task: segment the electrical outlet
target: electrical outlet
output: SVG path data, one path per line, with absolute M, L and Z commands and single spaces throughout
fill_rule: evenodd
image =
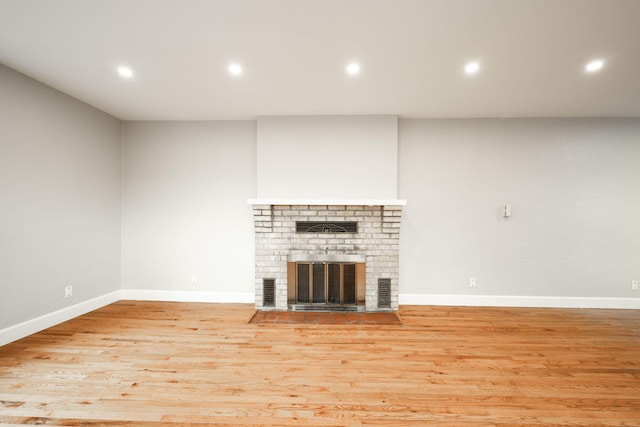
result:
M 469 279 L 469 287 L 474 288 L 475 288 L 477 283 L 477 279 L 474 277 Z
M 639 288 L 639 281 L 637 280 L 632 280 L 631 283 L 631 289 L 634 290 L 638 290 Z
M 198 278 L 197 274 L 192 274 L 191 277 L 191 281 L 193 284 L 197 284 L 198 282 Z
M 65 298 L 69 298 L 72 296 L 73 292 L 73 288 L 71 285 L 64 287 L 64 292 Z

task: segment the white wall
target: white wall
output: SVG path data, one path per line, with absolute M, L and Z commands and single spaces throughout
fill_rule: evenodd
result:
M 257 126 L 263 121 L 215 122 L 127 122 L 122 130 L 121 121 L 0 65 L 0 287 L 0 329 L 79 305 L 53 321 L 108 302 L 105 294 L 132 296 L 118 289 L 141 290 L 143 299 L 164 291 L 196 294 L 195 299 L 209 299 L 210 294 L 253 295 L 254 263 L 252 216 L 246 199 L 258 197 L 347 198 L 407 198 L 401 234 L 400 293 L 419 297 L 411 302 L 430 302 L 447 295 L 496 297 L 500 296 L 639 299 L 639 293 L 630 289 L 630 280 L 640 278 L 640 119 L 400 120 L 396 154 L 388 123 L 396 117 L 373 117 L 370 137 L 325 140 L 323 131 L 311 139 L 286 139 L 286 157 L 301 144 L 311 144 L 303 152 L 319 154 L 320 161 L 311 161 L 297 175 L 313 170 L 312 189 L 266 156 L 258 160 Z M 366 153 L 353 165 L 331 162 L 336 151 L 351 157 Z M 368 122 L 367 117 L 332 118 L 336 127 Z M 325 161 L 335 166 L 330 180 L 315 180 Z M 508 222 L 498 217 L 499 206 L 511 203 L 514 215 Z M 357 193 L 332 193 L 338 183 L 358 188 Z M 295 185 L 279 195 L 277 183 L 286 178 Z M 301 123 L 299 136 L 309 129 L 302 117 L 285 123 Z M 65 300 L 62 288 L 73 284 L 74 296 Z M 269 168 L 265 180 L 256 179 L 261 168 Z M 478 288 L 468 287 L 469 277 L 478 277 Z M 373 186 L 359 181 L 362 175 L 372 179 Z
M 530 120 L 401 120 L 399 130 L 399 196 L 408 200 L 401 230 L 401 294 L 550 296 L 624 298 L 640 297 L 640 292 L 631 290 L 631 279 L 640 279 L 640 119 L 536 119 Z M 512 219 L 502 220 L 497 211 L 503 203 L 512 205 Z M 469 277 L 477 277 L 477 289 L 469 288 Z
M 256 126 L 255 121 L 230 122 L 125 122 L 122 273 L 122 285 L 125 290 L 167 291 L 200 293 L 196 299 L 211 300 L 210 293 L 250 293 L 249 300 L 253 300 L 254 258 L 252 211 L 246 200 L 255 196 L 256 180 Z M 167 294 L 148 292 L 140 294 L 143 298 Z M 192 274 L 197 274 L 197 283 L 192 283 Z
M 338 199 L 396 199 L 397 192 L 397 116 L 289 116 L 285 117 L 259 117 L 257 121 L 257 192 L 259 198 Z
M 10 69 L 0 65 L 0 286 L 0 329 L 82 303 L 120 288 L 120 192 L 121 124 L 119 120 Z M 63 288 L 68 285 L 73 285 L 73 296 L 65 300 Z

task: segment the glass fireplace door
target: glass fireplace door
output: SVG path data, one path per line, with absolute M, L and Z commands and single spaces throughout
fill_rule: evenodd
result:
M 325 263 L 313 263 L 312 291 L 314 304 L 322 304 L 326 303 L 325 276 Z
M 296 303 L 303 304 L 355 305 L 357 301 L 356 296 L 356 265 L 352 263 L 313 263 L 299 262 L 296 266 Z

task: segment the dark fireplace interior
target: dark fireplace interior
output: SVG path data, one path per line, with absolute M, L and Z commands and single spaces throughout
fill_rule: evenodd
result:
M 289 283 L 288 303 L 297 310 L 339 308 L 357 310 L 359 306 L 363 307 L 365 303 L 365 263 L 339 262 L 288 262 L 288 269 Z

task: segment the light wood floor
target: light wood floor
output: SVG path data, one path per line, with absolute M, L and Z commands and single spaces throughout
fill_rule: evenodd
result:
M 155 426 L 224 425 L 355 426 L 640 426 L 640 311 L 434 307 L 403 306 L 399 312 L 404 325 L 256 325 L 247 323 L 254 311 L 250 305 L 131 302 L 123 301 L 0 348 L 0 423 L 10 424 Z

